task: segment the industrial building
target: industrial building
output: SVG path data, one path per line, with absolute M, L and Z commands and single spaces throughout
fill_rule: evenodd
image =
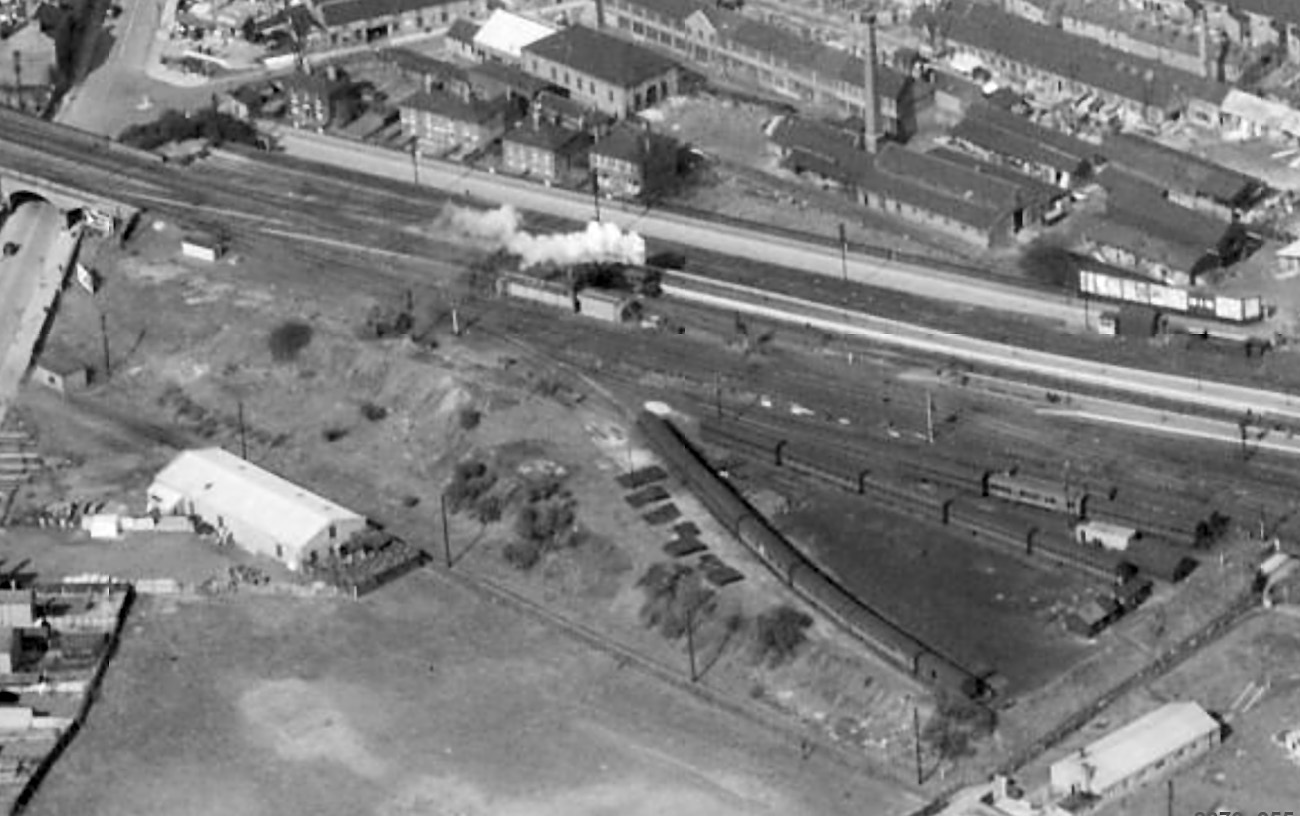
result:
M 670 52 L 729 81 L 746 81 L 810 108 L 863 118 L 872 140 L 887 136 L 903 142 L 916 130 L 916 111 L 928 98 L 929 86 L 912 80 L 909 75 L 881 64 L 876 55 L 874 23 L 867 17 L 857 33 L 861 55 L 856 55 L 748 16 L 730 12 L 702 0 L 608 0 L 611 23 L 624 35 Z
M 295 569 L 314 562 L 347 541 L 352 535 L 367 528 L 367 521 L 361 516 L 219 448 L 183 451 L 157 475 L 148 489 L 148 510 L 163 515 L 192 515 L 216 531 L 217 537 L 252 552 L 274 558 Z
M 315 48 L 360 43 L 370 43 L 397 35 L 427 32 L 446 27 L 459 17 L 478 18 L 486 15 L 487 7 L 485 0 L 325 0 L 317 4 L 317 13 L 321 28 L 312 34 L 309 41 Z
M 617 118 L 626 117 L 653 106 L 678 92 L 679 71 L 676 63 L 658 53 L 594 29 L 575 25 L 523 47 L 523 68 L 532 75 L 566 90 L 571 98 Z
M 1113 133 L 1106 136 L 1102 149 L 1109 162 L 1134 177 L 1139 178 L 1158 188 L 1166 199 L 1181 206 L 1209 213 L 1228 220 L 1235 214 L 1247 211 L 1257 204 L 1268 190 L 1266 183 L 1248 175 L 1135 134 Z
M 1064 133 L 1037 124 L 1024 117 L 990 104 L 978 103 L 969 106 L 965 118 L 950 131 L 952 142 L 988 161 L 1004 165 L 1067 190 L 1088 178 L 1105 162 L 1101 151 L 1095 146 Z
M 526 46 L 545 38 L 555 33 L 556 28 L 499 8 L 494 11 L 475 33 L 472 39 L 473 50 L 480 58 L 518 65 L 522 59 L 522 49 Z
M 1220 107 L 1229 90 L 1228 86 L 1110 47 L 1049 25 L 1039 25 L 1004 11 L 995 5 L 971 0 L 954 0 L 944 13 L 944 38 L 957 54 L 973 58 L 1018 83 L 1040 82 L 1059 94 L 1082 96 L 1089 93 L 1135 120 L 1142 120 L 1156 125 L 1186 117 L 1198 124 L 1216 128 L 1221 127 Z
M 1212 750 L 1220 741 L 1221 725 L 1195 702 L 1173 702 L 1164 706 L 1053 763 L 1050 769 L 1051 788 L 1054 794 L 1088 803 L 1106 801 L 1130 792 L 1172 769 L 1188 763 Z

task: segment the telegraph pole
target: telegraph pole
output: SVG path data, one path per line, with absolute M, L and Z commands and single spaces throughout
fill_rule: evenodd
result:
M 841 251 L 842 278 L 846 281 L 848 280 L 847 261 L 847 247 L 846 226 L 844 222 L 840 222 L 838 226 L 839 228 L 839 239 Z
M 237 409 L 240 439 L 241 453 L 241 458 L 247 460 L 248 456 L 246 438 L 246 431 L 244 415 L 244 405 L 241 397 L 237 403 Z
M 690 681 L 693 683 L 697 682 L 698 678 L 695 649 L 693 631 L 693 622 L 694 616 L 693 609 L 688 606 L 686 613 L 686 630 L 689 660 Z
M 419 155 L 418 148 L 419 142 L 418 138 L 411 143 L 411 154 L 414 182 L 416 186 L 420 186 L 419 163 Z
M 717 418 L 722 419 L 723 415 L 721 397 L 721 374 L 717 373 L 715 376 L 715 403 Z
M 103 361 L 105 379 L 111 379 L 111 363 L 109 341 L 107 330 L 107 315 L 101 311 L 100 316 L 100 321 Z
M 445 495 L 440 495 L 440 508 L 446 567 L 451 570 L 452 564 L 452 557 L 450 544 L 448 520 Z
M 591 186 L 593 201 L 596 222 L 601 222 L 600 196 L 599 193 L 599 181 L 597 172 L 593 170 L 591 177 Z
M 1174 780 L 1172 778 L 1167 781 L 1167 816 L 1175 816 L 1174 810 L 1175 798 Z
M 924 784 L 924 777 L 921 744 L 921 736 L 919 714 L 917 707 L 913 703 L 913 728 L 915 755 L 916 776 L 918 786 Z
M 933 401 L 931 393 L 927 390 L 926 395 L 926 412 L 927 438 L 928 444 L 933 445 L 935 440 L 933 418 Z

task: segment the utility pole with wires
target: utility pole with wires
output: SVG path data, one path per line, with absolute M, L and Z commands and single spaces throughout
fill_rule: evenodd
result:
M 926 417 L 927 443 L 933 445 L 935 440 L 933 416 L 933 400 L 931 392 L 926 391 Z
M 413 174 L 413 182 L 416 186 L 420 185 L 419 145 L 418 137 L 411 142 L 411 147 L 410 151 L 411 155 Z
M 112 372 L 109 341 L 107 329 L 107 315 L 101 311 L 100 316 L 100 321 L 102 348 L 104 375 L 105 379 L 111 379 Z
M 839 234 L 839 240 L 841 251 L 841 258 L 842 276 L 844 281 L 848 282 L 847 257 L 847 251 L 848 245 L 846 231 L 846 226 L 844 222 L 840 222 L 838 226 Z
M 445 495 L 440 494 L 440 509 L 446 568 L 451 569 L 453 565 L 450 542 L 448 516 L 447 515 Z
M 694 613 L 692 607 L 688 606 L 686 612 L 686 632 L 688 649 L 690 680 L 693 683 L 697 682 L 699 678 L 697 670 L 696 656 L 694 638 Z
M 924 774 L 921 744 L 921 733 L 920 726 L 919 711 L 915 704 L 913 704 L 913 729 L 915 756 L 915 765 L 917 784 L 924 785 Z
M 248 457 L 244 411 L 244 404 L 242 398 L 237 401 L 237 409 L 239 430 L 241 451 L 241 458 L 246 461 Z
M 599 178 L 597 172 L 593 170 L 591 176 L 591 189 L 593 200 L 595 218 L 596 222 L 601 222 Z

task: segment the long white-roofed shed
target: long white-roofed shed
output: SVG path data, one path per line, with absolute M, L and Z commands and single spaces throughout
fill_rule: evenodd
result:
M 148 509 L 164 515 L 194 515 L 215 529 L 219 536 L 249 551 L 276 558 L 295 570 L 334 549 L 368 526 L 364 517 L 221 449 L 211 448 L 183 451 L 156 476 L 148 491 Z
M 1176 767 L 1187 763 L 1211 750 L 1221 739 L 1221 725 L 1195 702 L 1181 701 L 1169 703 L 1053 763 L 1050 770 L 1051 787 L 1055 793 L 1083 795 L 1104 800 L 1124 794 Z

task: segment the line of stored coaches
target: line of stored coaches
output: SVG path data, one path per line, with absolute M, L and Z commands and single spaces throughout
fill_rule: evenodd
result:
M 709 512 L 731 533 L 760 558 L 782 581 L 820 609 L 823 613 L 885 657 L 923 681 L 956 691 L 975 700 L 993 696 L 1005 684 L 995 672 L 968 669 L 914 636 L 831 581 L 780 535 L 702 460 L 671 423 L 646 411 L 637 419 L 641 431 L 652 446 L 694 492 Z
M 1125 579 L 1137 573 L 1170 583 L 1180 582 L 1194 571 L 1200 562 L 1167 539 L 1135 533 L 1116 550 L 1092 544 L 1090 535 L 1080 532 L 1077 520 L 1109 521 L 1115 518 L 1105 512 L 1114 497 L 1114 490 L 1099 495 L 1049 480 L 1002 471 L 965 472 L 959 467 L 948 468 L 939 476 L 941 483 L 927 478 L 917 479 L 882 460 L 868 467 L 837 450 L 795 438 L 787 438 L 735 422 L 707 419 L 700 423 L 704 441 L 819 480 L 854 493 L 872 496 L 993 543 L 1076 566 L 1103 577 Z

